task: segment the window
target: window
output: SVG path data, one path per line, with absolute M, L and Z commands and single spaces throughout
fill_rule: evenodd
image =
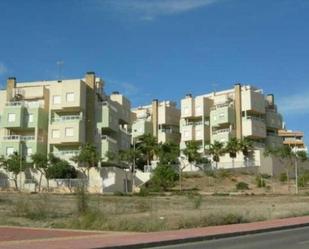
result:
M 52 130 L 52 138 L 60 138 L 60 131 L 58 130 Z
M 29 114 L 28 119 L 30 124 L 31 123 L 33 122 L 33 114 Z
M 70 93 L 66 93 L 66 102 L 74 102 L 74 93 L 72 92 L 68 92 Z
M 6 150 L 6 155 L 8 156 L 13 154 L 15 150 L 14 149 L 13 147 L 7 147 Z
M 70 128 L 65 128 L 65 135 L 66 137 L 70 137 L 74 136 L 74 132 L 73 128 L 69 127 Z
M 31 148 L 27 148 L 27 156 L 31 156 L 32 154 L 32 148 L 30 147 Z
M 53 98 L 53 104 L 61 104 L 61 96 L 59 95 L 54 95 Z
M 224 113 L 219 113 L 219 118 L 223 118 L 225 116 Z
M 16 114 L 14 113 L 9 113 L 8 116 L 8 122 L 15 122 L 16 120 Z

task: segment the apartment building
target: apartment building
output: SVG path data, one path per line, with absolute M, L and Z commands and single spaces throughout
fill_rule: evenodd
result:
M 278 131 L 282 126 L 282 116 L 277 112 L 277 108 L 273 95 L 269 95 L 265 96 L 261 90 L 252 86 L 236 84 L 233 89 L 212 93 L 194 97 L 189 93 L 181 102 L 181 118 L 180 122 L 181 138 L 181 149 L 185 148 L 188 141 L 197 141 L 200 145 L 200 152 L 206 155 L 209 144 L 218 141 L 225 143 L 235 136 L 237 139 L 250 138 L 254 143 L 256 148 L 264 148 L 267 146 L 274 147 L 282 145 L 282 138 L 278 136 Z M 222 163 L 230 164 L 230 159 L 226 156 L 221 159 Z
M 295 131 L 284 129 L 280 130 L 279 130 L 278 134 L 283 140 L 283 144 L 286 145 L 290 146 L 293 150 L 297 152 L 299 151 L 303 151 L 307 153 L 308 153 L 308 150 L 306 145 L 304 141 L 304 132 L 300 131 Z
M 133 119 L 132 128 L 132 137 L 133 139 L 140 136 L 144 134 L 151 134 L 155 137 L 157 137 L 158 143 L 173 142 L 178 144 L 180 142 L 179 119 L 180 121 L 180 111 L 177 107 L 175 102 L 169 101 L 163 101 L 159 102 L 157 99 L 153 100 L 151 105 L 142 106 L 132 109 L 132 121 Z
M 104 85 L 104 81 L 92 72 L 88 72 L 83 79 L 27 82 L 17 82 L 16 78 L 12 77 L 7 80 L 7 85 L 6 89 L 0 91 L 0 111 L 1 115 L 0 128 L 0 155 L 8 156 L 15 151 L 24 156 L 30 161 L 30 156 L 35 153 L 53 153 L 57 156 L 68 160 L 78 153 L 80 146 L 86 143 L 95 144 L 102 158 L 106 158 L 106 152 L 111 151 L 116 152 L 120 149 L 124 149 L 129 148 L 131 139 L 128 130 L 130 126 L 130 101 L 116 91 L 108 97 L 103 91 Z

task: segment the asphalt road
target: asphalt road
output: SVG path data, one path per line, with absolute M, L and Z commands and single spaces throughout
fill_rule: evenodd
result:
M 309 226 L 304 228 L 299 228 L 295 229 L 272 232 L 250 235 L 241 236 L 215 240 L 205 241 L 184 244 L 172 245 L 174 246 L 155 247 L 153 248 L 162 249 L 214 249 L 309 249 Z

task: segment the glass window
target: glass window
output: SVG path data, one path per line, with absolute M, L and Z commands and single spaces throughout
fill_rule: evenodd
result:
M 58 130 L 52 130 L 52 138 L 60 138 L 60 131 Z
M 31 124 L 33 121 L 33 114 L 29 114 L 29 118 L 28 119 Z
M 14 113 L 9 113 L 8 116 L 8 122 L 15 122 L 16 120 L 16 114 Z
M 72 92 L 68 92 L 70 93 L 66 93 L 66 101 L 69 102 L 74 102 L 74 93 Z
M 69 128 L 65 128 L 65 136 L 70 137 L 74 136 L 74 129 L 70 127 Z
M 6 150 L 6 155 L 8 156 L 13 154 L 15 150 L 13 147 L 7 147 Z
M 53 104 L 61 104 L 61 96 L 59 95 L 54 95 L 53 98 Z
M 31 156 L 32 154 L 32 148 L 30 147 L 28 148 L 27 149 L 27 156 Z

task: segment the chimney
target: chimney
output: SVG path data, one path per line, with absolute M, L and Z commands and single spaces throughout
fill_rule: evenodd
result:
M 7 91 L 6 98 L 7 96 L 7 101 L 11 101 L 11 100 L 13 96 L 13 89 L 16 88 L 16 78 L 14 77 L 9 77 L 7 80 L 7 86 L 6 93 Z
M 236 128 L 236 138 L 238 139 L 242 139 L 242 110 L 241 93 L 241 85 L 242 84 L 238 83 L 234 85 L 235 97 L 235 104 Z
M 87 72 L 85 76 L 85 81 L 88 86 L 93 89 L 95 89 L 96 85 L 96 76 L 94 72 Z
M 158 137 L 158 99 L 154 99 L 152 102 L 152 114 L 153 130 L 153 135 L 154 137 Z
M 274 96 L 273 94 L 269 94 L 266 96 L 266 100 L 269 106 L 274 106 L 275 103 Z

